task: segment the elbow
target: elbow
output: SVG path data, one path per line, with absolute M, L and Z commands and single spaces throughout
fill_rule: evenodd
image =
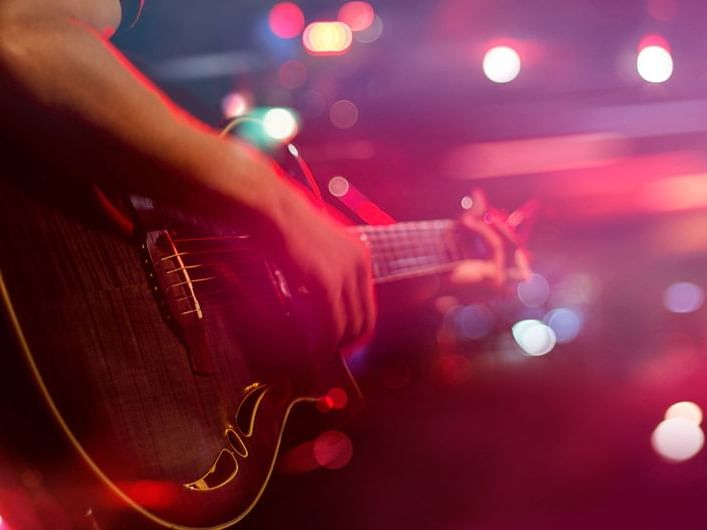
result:
M 107 39 L 114 34 L 121 22 L 122 15 L 121 0 L 105 0 L 88 2 L 84 0 L 55 0 L 39 7 L 37 2 L 29 2 L 25 0 L 1 0 L 0 5 L 0 36 L 4 36 L 7 30 L 21 28 L 26 31 L 55 27 L 70 24 L 80 25 Z
M 26 30 L 23 30 L 21 23 L 17 21 L 0 18 L 0 78 L 6 79 L 17 71 L 18 64 L 22 62 L 27 55 L 27 51 L 26 41 L 29 37 Z

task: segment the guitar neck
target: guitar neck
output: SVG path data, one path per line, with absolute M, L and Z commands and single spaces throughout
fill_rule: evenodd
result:
M 404 279 L 431 275 L 445 272 L 454 268 L 456 264 L 467 259 L 488 257 L 488 250 L 483 240 L 471 231 L 463 228 L 454 220 L 431 220 L 427 221 L 404 222 L 387 225 L 362 225 L 349 227 L 348 230 L 368 246 L 371 255 L 373 279 L 376 285 Z M 215 244 L 220 240 L 227 240 L 235 231 L 201 216 L 190 214 L 161 205 L 157 208 L 151 200 L 139 197 L 132 197 L 132 203 L 144 226 L 159 226 L 162 221 L 171 221 L 183 226 L 193 227 L 203 236 L 213 236 L 205 240 L 212 240 Z
M 434 220 L 432 221 L 405 222 L 388 225 L 373 226 L 363 225 L 348 228 L 370 249 L 374 282 L 380 284 L 394 281 L 446 272 L 465 259 L 484 257 L 487 253 L 483 241 L 470 232 L 459 227 L 458 223 L 451 220 Z

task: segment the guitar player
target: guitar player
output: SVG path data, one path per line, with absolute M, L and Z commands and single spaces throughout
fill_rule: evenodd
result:
M 367 249 L 331 218 L 317 209 L 299 189 L 287 182 L 273 162 L 244 143 L 220 138 L 217 132 L 180 110 L 134 69 L 109 40 L 121 24 L 129 26 L 142 7 L 138 0 L 1 0 L 0 9 L 0 137 L 5 143 L 2 178 L 21 182 L 24 160 L 28 152 L 58 170 L 55 179 L 73 179 L 123 193 L 146 196 L 188 211 L 206 214 L 247 227 L 271 248 L 277 248 L 318 304 L 317 318 L 303 322 L 317 342 L 316 351 L 333 351 L 371 334 L 377 317 Z M 503 248 L 496 231 L 471 215 L 464 219 L 470 229 L 481 233 L 494 251 L 491 260 L 466 262 L 456 272 L 456 279 L 465 283 L 501 283 L 505 278 Z M 63 190 L 63 182 L 52 181 L 52 190 Z
M 68 172 L 108 188 L 152 197 L 188 210 L 204 211 L 228 221 L 240 222 L 265 235 L 270 244 L 281 246 L 290 264 L 321 303 L 320 321 L 312 322 L 324 350 L 333 351 L 336 345 L 351 342 L 372 332 L 376 311 L 371 286 L 369 265 L 364 247 L 345 233 L 337 223 L 313 207 L 300 192 L 283 179 L 272 161 L 242 143 L 222 139 L 212 130 L 169 102 L 166 97 L 139 74 L 109 42 L 123 19 L 130 23 L 139 12 L 141 0 L 4 0 L 0 5 L 0 105 L 3 128 Z M 467 264 L 462 272 L 467 281 L 503 280 L 499 257 L 492 262 Z M 492 231 L 486 230 L 488 239 L 495 238 Z

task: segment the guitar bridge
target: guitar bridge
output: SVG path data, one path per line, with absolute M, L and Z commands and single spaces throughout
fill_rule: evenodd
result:
M 204 310 L 196 291 L 196 285 L 213 280 L 211 277 L 196 277 L 192 274 L 198 269 L 199 265 L 187 265 L 183 259 L 184 253 L 180 252 L 168 230 L 148 231 L 143 248 L 146 255 L 145 264 L 151 269 L 149 273 L 153 288 L 167 320 L 187 346 L 193 370 L 200 375 L 212 375 L 215 371 L 203 335 Z

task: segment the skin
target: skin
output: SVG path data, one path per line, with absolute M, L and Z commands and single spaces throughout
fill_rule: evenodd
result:
M 43 154 L 70 172 L 109 189 L 118 189 L 149 196 L 183 208 L 209 212 L 225 220 L 245 224 L 282 253 L 293 272 L 317 300 L 319 319 L 309 319 L 316 351 L 328 351 L 370 333 L 375 321 L 375 307 L 370 279 L 369 262 L 365 248 L 332 219 L 319 212 L 299 191 L 285 181 L 272 162 L 243 144 L 218 138 L 217 133 L 175 107 L 153 86 L 139 75 L 107 41 L 120 23 L 121 11 L 119 0 L 1 0 L 0 9 L 0 106 L 6 127 L 40 149 Z
M 376 318 L 369 259 L 364 245 L 352 238 L 337 222 L 313 206 L 301 192 L 286 181 L 271 161 L 243 143 L 219 138 L 216 132 L 170 103 L 167 98 L 138 73 L 108 41 L 122 20 L 120 0 L 0 0 L 0 106 L 4 128 L 36 147 L 46 157 L 72 174 L 103 187 L 147 196 L 186 209 L 207 212 L 229 222 L 239 223 L 260 234 L 269 247 L 281 249 L 283 259 L 315 301 L 318 318 L 304 319 L 313 339 L 312 350 L 328 353 L 371 334 Z M 500 279 L 496 264 L 467 265 L 467 277 L 477 281 Z

